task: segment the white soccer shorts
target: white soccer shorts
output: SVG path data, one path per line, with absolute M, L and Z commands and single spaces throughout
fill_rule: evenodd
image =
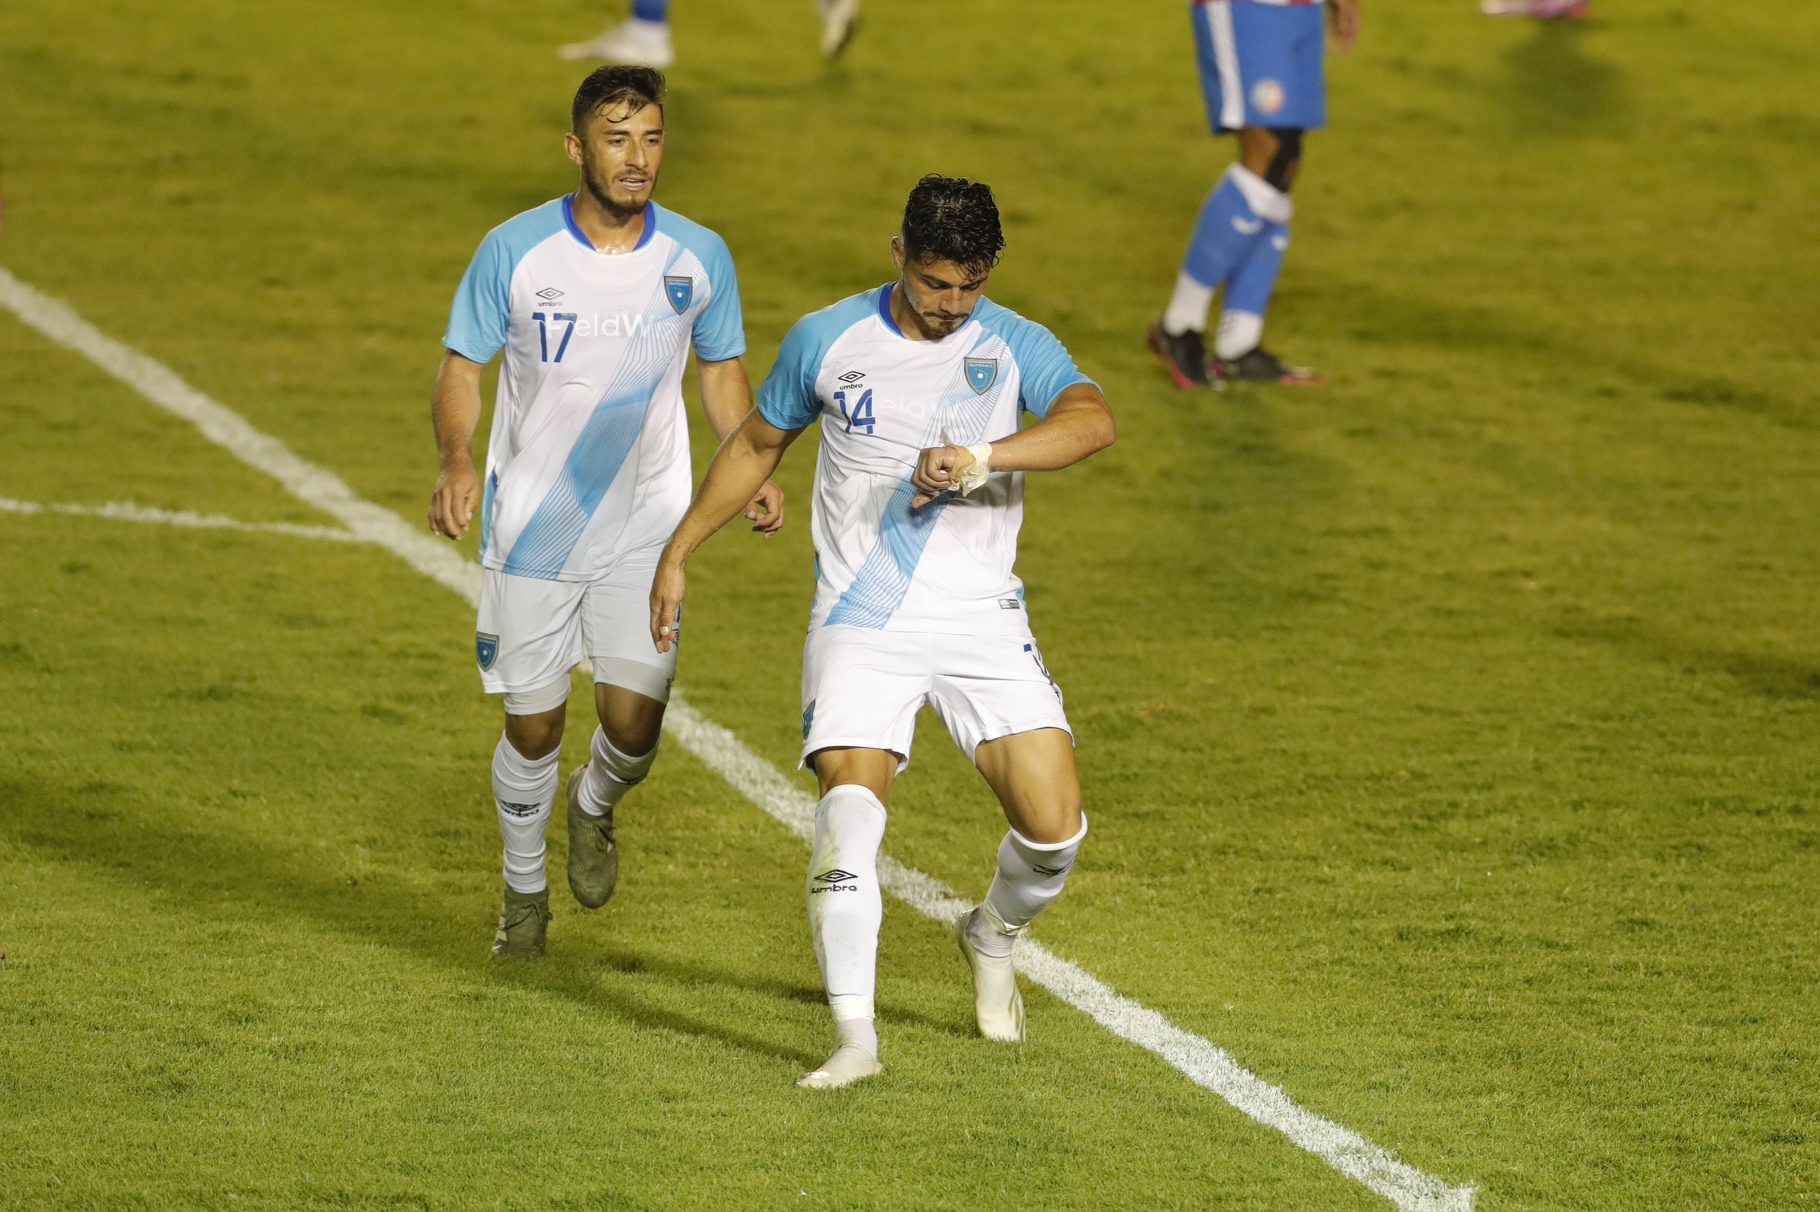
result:
M 506 695 L 510 714 L 536 714 L 559 707 L 568 697 L 570 670 L 588 658 L 596 681 L 622 687 L 666 703 L 676 667 L 676 645 L 667 653 L 657 652 L 649 631 L 649 596 L 660 549 L 653 547 L 626 556 L 601 578 L 586 582 L 552 581 L 485 570 L 477 620 L 476 655 L 485 692 Z
M 900 772 L 908 765 L 916 712 L 926 702 L 933 706 L 956 744 L 971 761 L 978 744 L 1021 732 L 1050 727 L 1072 732 L 1065 715 L 1061 691 L 1048 674 L 1032 636 L 1027 631 L 992 635 L 968 635 L 884 630 L 838 625 L 814 628 L 806 639 L 803 664 L 803 764 L 819 749 L 851 747 L 881 749 L 898 754 Z

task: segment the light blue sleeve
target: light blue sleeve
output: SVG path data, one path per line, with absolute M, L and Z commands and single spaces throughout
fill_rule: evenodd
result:
M 981 323 L 1006 343 L 1020 373 L 1020 407 L 1038 417 L 1043 417 L 1056 397 L 1068 387 L 1082 383 L 1093 384 L 1093 380 L 1080 372 L 1066 348 L 1047 328 L 1002 307 L 992 305 L 987 315 L 981 317 Z
M 560 199 L 519 215 L 491 230 L 482 240 L 456 290 L 442 344 L 449 350 L 480 364 L 488 362 L 506 343 L 510 310 L 510 281 L 517 265 L 531 248 L 564 228 Z
M 442 344 L 448 349 L 472 361 L 484 365 L 505 345 L 509 315 L 509 283 L 514 266 L 509 260 L 498 228 L 485 237 L 473 257 L 456 290 Z
M 702 265 L 707 277 L 709 301 L 697 314 L 692 327 L 691 338 L 698 358 L 707 361 L 720 361 L 740 356 L 746 351 L 742 310 L 733 260 L 725 242 L 717 233 L 675 212 L 652 203 L 651 210 L 657 217 L 658 228 L 694 255 Z
M 801 430 L 815 421 L 823 408 L 814 388 L 826 354 L 836 340 L 852 326 L 875 313 L 877 290 L 849 298 L 802 318 L 789 330 L 771 367 L 758 390 L 756 407 L 764 419 L 778 429 Z
M 718 361 L 741 356 L 746 350 L 742 310 L 733 260 L 724 242 L 716 235 L 708 248 L 695 250 L 706 271 L 710 292 L 709 301 L 696 317 L 692 332 L 692 340 L 699 358 L 709 361 Z

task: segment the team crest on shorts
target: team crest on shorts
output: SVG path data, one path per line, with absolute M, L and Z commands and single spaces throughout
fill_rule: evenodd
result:
M 482 671 L 490 670 L 497 656 L 499 641 L 499 636 L 483 633 L 476 633 L 476 654 L 479 667 Z
M 964 361 L 967 380 L 976 394 L 984 394 L 995 382 L 998 369 L 998 360 L 994 358 L 978 358 L 968 357 Z
M 1270 115 L 1281 110 L 1285 102 L 1285 91 L 1279 82 L 1271 78 L 1263 78 L 1253 84 L 1250 95 L 1253 107 L 1261 114 Z
M 664 279 L 667 298 L 676 313 L 681 314 L 690 306 L 693 294 L 693 278 L 686 276 L 670 276 L 666 275 Z
M 811 701 L 802 714 L 802 734 L 805 742 L 809 736 L 814 716 L 815 702 Z

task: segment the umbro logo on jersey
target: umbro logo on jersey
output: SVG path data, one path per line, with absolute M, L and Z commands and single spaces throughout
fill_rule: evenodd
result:
M 555 305 L 562 297 L 565 292 L 559 289 L 549 287 L 536 292 L 536 297 L 546 305 Z
M 479 667 L 482 671 L 490 670 L 497 656 L 499 641 L 499 636 L 483 633 L 476 633 L 476 654 Z
M 994 358 L 977 358 L 969 357 L 964 360 L 967 379 L 969 384 L 976 394 L 983 394 L 995 383 L 998 370 L 998 360 Z
M 672 276 L 666 275 L 664 279 L 666 295 L 674 311 L 679 314 L 687 310 L 693 298 L 693 278 L 686 276 Z
M 837 377 L 839 381 L 850 386 L 855 383 L 864 378 L 866 372 L 856 371 L 850 371 Z
M 813 881 L 824 885 L 810 889 L 811 895 L 825 892 L 840 891 L 858 891 L 858 884 L 850 882 L 858 879 L 857 875 L 839 868 L 835 868 L 827 872 L 814 876 Z
M 1264 221 L 1260 219 L 1245 219 L 1239 216 L 1233 216 L 1230 222 L 1233 228 L 1240 233 L 1246 235 L 1254 235 L 1261 231 L 1264 225 Z

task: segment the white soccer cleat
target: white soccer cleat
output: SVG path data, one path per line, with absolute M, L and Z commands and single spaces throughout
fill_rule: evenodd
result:
M 860 0 L 817 0 L 823 22 L 821 49 L 824 57 L 830 60 L 838 58 L 850 42 L 858 27 L 860 12 Z
M 630 18 L 622 24 L 605 32 L 600 38 L 565 45 L 559 49 L 559 57 L 567 60 L 600 59 L 612 63 L 638 65 L 661 69 L 669 67 L 675 58 L 668 23 Z
M 1522 17 L 1538 19 L 1569 18 L 1585 18 L 1588 12 L 1587 0 L 1481 0 L 1480 8 L 1483 15 Z
M 800 1088 L 829 1089 L 842 1087 L 882 1071 L 882 1065 L 875 1057 L 856 1044 L 849 1044 L 839 1046 L 823 1065 L 800 1076 L 795 1083 Z
M 1015 977 L 1014 961 L 1010 956 L 996 957 L 981 953 L 971 936 L 975 922 L 988 912 L 984 905 L 957 919 L 955 933 L 962 953 L 968 963 L 974 983 L 976 1023 L 983 1038 L 1005 1042 L 1017 1042 L 1023 1040 L 1025 1028 L 1025 1012 Z M 992 920 L 978 921 L 981 928 L 992 929 Z

